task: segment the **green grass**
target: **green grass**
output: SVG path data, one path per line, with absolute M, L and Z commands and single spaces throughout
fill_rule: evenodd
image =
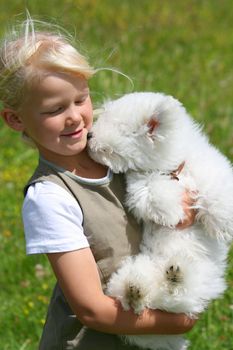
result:
M 194 118 L 202 123 L 212 142 L 216 145 L 232 160 L 233 156 L 233 107 L 232 103 L 233 93 L 233 33 L 232 29 L 233 17 L 232 0 L 175 0 L 154 1 L 148 0 L 70 0 L 42 2 L 36 1 L 2 0 L 0 4 L 0 33 L 13 17 L 20 19 L 19 13 L 23 13 L 25 4 L 33 16 L 43 19 L 52 18 L 72 32 L 76 32 L 77 39 L 82 50 L 88 53 L 92 64 L 99 67 L 114 67 L 126 74 L 133 80 L 134 86 L 123 76 L 107 71 L 99 72 L 90 82 L 93 100 L 96 106 L 106 97 L 116 97 L 129 91 L 162 91 L 173 95 L 182 101 Z M 37 154 L 22 143 L 19 136 L 7 129 L 0 120 L 0 257 L 1 261 L 0 278 L 0 350 L 36 350 L 48 302 L 55 279 L 44 256 L 25 257 L 23 230 L 20 214 L 22 199 L 22 188 L 37 163 Z M 226 277 L 229 287 L 223 298 L 214 302 L 202 316 L 188 337 L 193 341 L 190 350 L 232 350 L 233 317 L 233 250 L 229 257 L 229 266 Z M 38 264 L 43 270 L 38 274 Z

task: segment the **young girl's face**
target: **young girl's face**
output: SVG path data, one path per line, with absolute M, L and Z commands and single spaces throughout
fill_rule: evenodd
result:
M 42 155 L 47 159 L 53 161 L 58 159 L 60 164 L 62 163 L 62 157 L 73 156 L 77 155 L 85 149 L 87 141 L 87 134 L 92 125 L 93 117 L 92 103 L 89 95 L 89 91 L 87 82 L 83 77 L 64 74 L 50 73 L 43 78 L 39 83 L 31 89 L 29 94 L 19 113 L 19 117 L 23 125 L 22 129 L 34 142 Z

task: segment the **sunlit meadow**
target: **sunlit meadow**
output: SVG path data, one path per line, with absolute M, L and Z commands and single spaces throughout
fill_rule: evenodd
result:
M 105 70 L 98 73 L 90 83 L 94 103 L 97 108 L 103 99 L 117 97 L 129 91 L 162 91 L 175 96 L 183 102 L 190 114 L 203 125 L 211 140 L 228 157 L 233 160 L 233 12 L 232 0 L 175 0 L 154 1 L 148 0 L 57 0 L 47 2 L 11 0 L 0 0 L 0 33 L 10 27 L 11 21 L 22 20 L 27 6 L 32 16 L 44 20 L 50 20 L 63 26 L 75 36 L 78 46 L 83 53 L 88 54 L 91 64 L 97 67 L 110 67 L 119 70 L 130 78 Z M 37 153 L 22 143 L 20 136 L 6 128 L 0 120 L 0 257 L 1 261 L 0 276 L 0 350 L 36 350 L 41 330 L 45 320 L 46 310 L 55 280 L 45 257 L 41 256 L 26 257 L 25 252 L 23 230 L 20 213 L 23 198 L 22 189 L 37 162 Z M 187 336 L 193 341 L 190 350 L 233 350 L 232 340 L 233 332 L 233 252 L 231 251 L 227 276 L 229 288 L 222 298 L 212 303 L 207 312 L 202 315 L 193 330 Z

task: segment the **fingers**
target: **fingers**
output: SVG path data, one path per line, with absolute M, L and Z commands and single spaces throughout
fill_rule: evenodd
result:
M 176 228 L 181 229 L 182 229 L 186 228 L 190 226 L 194 223 L 197 211 L 193 207 L 195 203 L 196 199 L 195 198 L 197 194 L 196 192 L 192 191 L 190 192 L 186 190 L 183 195 L 182 202 L 184 213 L 184 219 L 180 222 L 177 224 Z
M 184 210 L 185 214 L 185 216 L 183 220 L 184 221 L 179 222 L 176 227 L 176 228 L 180 229 L 184 229 L 190 226 L 194 223 L 196 214 L 196 210 L 194 209 L 186 209 L 188 210 Z

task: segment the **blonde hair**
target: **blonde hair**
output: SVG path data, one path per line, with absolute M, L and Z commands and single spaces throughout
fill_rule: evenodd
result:
M 10 108 L 19 109 L 25 97 L 27 90 L 42 77 L 45 72 L 56 72 L 81 75 L 87 80 L 94 75 L 96 71 L 89 64 L 87 60 L 75 47 L 72 43 L 71 37 L 62 29 L 57 26 L 45 22 L 35 21 L 29 17 L 14 29 L 2 42 L 0 49 L 0 99 L 3 103 L 4 107 Z M 40 27 L 40 30 L 36 30 L 36 27 Z

